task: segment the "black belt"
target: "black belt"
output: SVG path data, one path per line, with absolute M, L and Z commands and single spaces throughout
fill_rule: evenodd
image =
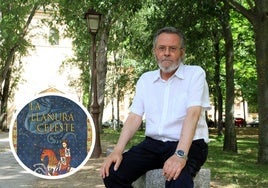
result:
M 195 139 L 197 140 L 193 140 L 192 143 L 196 144 L 203 143 L 206 141 L 203 139 Z M 146 136 L 145 138 L 149 140 L 157 141 L 162 142 L 163 142 L 163 141 L 151 138 L 152 137 Z M 178 141 L 166 141 L 169 142 L 180 142 Z

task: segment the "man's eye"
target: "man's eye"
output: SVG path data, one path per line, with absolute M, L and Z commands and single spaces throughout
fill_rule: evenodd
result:
M 159 46 L 159 50 L 164 51 L 165 51 L 166 47 L 161 46 L 160 48 Z

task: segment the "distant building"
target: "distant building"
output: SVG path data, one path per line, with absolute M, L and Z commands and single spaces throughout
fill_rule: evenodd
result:
M 55 24 L 51 27 L 41 20 L 46 19 L 52 19 L 49 14 L 46 14 L 42 11 L 37 11 L 30 25 L 27 37 L 31 42 L 34 47 L 33 49 L 29 49 L 28 55 L 19 60 L 23 65 L 23 70 L 20 81 L 17 89 L 14 93 L 14 100 L 9 105 L 9 111 L 8 126 L 11 122 L 11 119 L 15 112 L 21 108 L 30 100 L 42 91 L 50 88 L 54 88 L 67 94 L 73 98 L 80 99 L 82 94 L 75 88 L 70 86 L 70 81 L 79 79 L 80 71 L 77 67 L 65 67 L 61 70 L 62 63 L 73 56 L 72 45 L 72 39 L 63 37 L 65 26 Z

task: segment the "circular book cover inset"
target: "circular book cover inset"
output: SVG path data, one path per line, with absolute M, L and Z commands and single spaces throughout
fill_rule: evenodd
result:
M 35 176 L 47 179 L 57 179 L 66 177 L 76 172 L 83 167 L 90 157 L 93 151 L 95 142 L 95 130 L 92 118 L 86 109 L 80 104 L 63 95 L 51 93 L 38 96 L 26 104 L 21 110 L 17 112 L 15 117 L 12 122 L 9 133 L 10 141 L 10 146 L 14 156 L 20 165 L 26 170 Z

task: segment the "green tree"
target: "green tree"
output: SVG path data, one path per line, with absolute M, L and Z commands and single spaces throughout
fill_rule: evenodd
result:
M 267 15 L 268 7 L 268 0 L 258 1 L 248 0 L 245 5 L 239 2 L 241 1 L 231 0 L 227 0 L 230 5 L 238 12 L 247 18 L 251 24 L 252 24 L 255 36 L 256 57 L 256 61 L 258 84 L 258 108 L 260 125 L 259 128 L 259 144 L 258 161 L 259 163 L 268 164 L 268 136 L 267 138 L 268 130 L 268 118 L 267 114 L 268 108 L 268 97 L 267 93 L 268 89 L 268 79 L 267 75 L 268 65 L 268 55 L 267 51 L 268 47 L 268 19 Z
M 35 12 L 42 3 L 42 1 L 16 1 L 0 0 L 0 11 L 1 15 L 0 20 L 0 50 L 1 54 L 0 59 L 0 97 L 1 101 L 0 105 L 0 114 L 7 113 L 7 107 L 9 96 L 12 96 L 11 93 L 18 80 L 15 76 L 15 67 L 14 62 L 19 61 L 21 56 L 25 55 L 27 53 L 27 49 L 31 46 L 26 38 L 29 28 L 29 26 L 35 13 Z M 23 64 L 19 64 L 20 68 Z M 2 119 L 3 122 L 6 119 Z M 0 125 L 2 125 L 2 121 Z
M 102 114 L 104 106 L 104 99 L 107 68 L 107 53 L 109 50 L 109 46 L 114 42 L 110 36 L 110 32 L 113 28 L 114 24 L 119 23 L 125 25 L 125 18 L 129 18 L 133 16 L 135 12 L 141 8 L 141 1 L 104 0 L 100 1 L 98 0 L 86 1 L 72 1 L 70 6 L 70 0 L 59 1 L 60 7 L 60 12 L 63 19 L 60 21 L 64 21 L 68 26 L 68 35 L 75 39 L 74 43 L 74 49 L 76 53 L 79 65 L 83 71 L 82 76 L 84 87 L 84 94 L 89 99 L 85 101 L 89 107 L 91 103 L 91 88 L 89 80 L 90 76 L 89 72 L 90 68 L 90 64 L 87 59 L 89 59 L 88 46 L 91 46 L 90 36 L 86 28 L 86 23 L 84 19 L 83 13 L 87 12 L 88 8 L 94 8 L 98 12 L 102 13 L 101 27 L 98 33 L 97 40 L 97 66 L 98 74 L 97 72 L 98 88 L 98 101 L 100 105 L 100 110 L 99 125 L 101 125 Z M 99 135 L 98 131 L 101 127 L 96 127 L 97 136 L 97 140 L 93 155 L 94 157 L 98 157 L 101 153 L 101 147 L 99 141 Z
M 255 67 L 256 61 L 255 55 L 254 36 L 252 26 L 245 17 L 240 14 L 236 12 L 232 11 L 232 18 L 231 22 L 232 26 L 235 52 L 234 62 L 235 62 L 234 66 L 235 78 L 235 92 L 236 100 L 240 99 L 240 102 L 245 103 L 247 100 L 249 112 L 257 113 L 257 80 L 256 65 Z M 247 121 L 247 117 L 244 111 L 243 117 Z

